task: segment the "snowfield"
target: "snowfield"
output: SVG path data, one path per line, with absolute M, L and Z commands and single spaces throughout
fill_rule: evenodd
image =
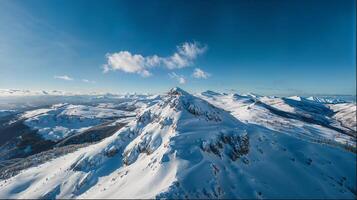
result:
M 38 132 L 44 139 L 49 140 L 57 141 L 81 131 L 88 129 L 94 126 L 104 122 L 105 118 L 106 119 L 129 116 L 134 114 L 129 112 L 119 110 L 104 108 L 80 105 L 61 104 L 57 104 L 48 109 L 39 109 L 31 111 L 26 112 L 20 117 L 26 119 L 25 124 L 33 129 L 38 130 Z
M 355 199 L 357 194 L 356 177 L 356 103 L 330 103 L 299 97 L 280 98 L 255 95 L 223 94 L 211 91 L 193 95 L 179 88 L 173 88 L 166 95 L 146 97 L 140 96 L 129 98 L 140 98 L 145 100 L 120 103 L 102 103 L 95 106 L 64 104 L 55 105 L 49 108 L 42 108 L 26 112 L 20 116 L 26 125 L 37 131 L 45 139 L 56 141 L 67 137 L 86 128 L 99 124 L 101 120 L 126 115 L 136 115 L 135 119 L 126 121 L 126 125 L 110 136 L 100 141 L 82 146 L 76 150 L 50 159 L 46 162 L 34 164 L 0 181 L 0 198 L 87 198 L 91 199 L 96 198 L 161 198 L 176 199 L 191 198 L 243 198 L 247 199 L 297 198 L 318 198 Z M 124 107 L 127 111 L 117 110 Z M 132 105 L 137 109 L 131 110 Z

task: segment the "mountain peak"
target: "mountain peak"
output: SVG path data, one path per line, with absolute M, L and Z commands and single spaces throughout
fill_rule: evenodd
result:
M 170 90 L 168 93 L 170 95 L 174 95 L 185 96 L 190 95 L 189 93 L 182 89 L 178 87 L 175 87 L 171 89 Z

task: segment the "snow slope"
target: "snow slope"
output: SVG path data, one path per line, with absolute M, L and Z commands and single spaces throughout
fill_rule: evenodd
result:
M 199 98 L 188 93 L 179 88 L 174 88 L 158 102 L 145 109 L 132 121 L 113 135 L 96 144 L 85 147 L 37 166 L 26 169 L 19 174 L 8 179 L 0 181 L 0 198 L 201 198 L 352 198 L 356 198 L 356 154 L 334 146 L 322 144 L 293 134 L 299 126 L 289 128 L 289 123 L 299 122 L 295 119 L 286 119 L 271 112 L 268 108 L 257 103 L 256 97 L 248 96 L 215 94 L 203 95 Z M 328 129 L 310 126 L 320 133 Z M 269 120 L 278 120 L 271 124 Z

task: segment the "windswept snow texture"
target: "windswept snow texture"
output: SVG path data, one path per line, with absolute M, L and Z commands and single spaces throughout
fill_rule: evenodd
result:
M 48 140 L 57 141 L 81 131 L 85 130 L 93 126 L 104 122 L 104 120 L 112 119 L 133 115 L 133 113 L 128 112 L 119 110 L 104 108 L 80 105 L 62 104 L 57 104 L 47 109 L 39 109 L 26 112 L 20 117 L 26 119 L 24 123 L 31 128 L 38 131 L 38 132 L 44 139 Z
M 174 88 L 147 107 L 140 110 L 136 118 L 112 135 L 98 143 L 83 147 L 75 151 L 53 159 L 45 163 L 25 169 L 18 174 L 0 182 L 0 198 L 157 198 L 181 199 L 186 198 L 257 198 L 262 199 L 285 198 L 325 198 L 356 199 L 356 166 L 355 141 L 353 137 L 344 132 L 350 129 L 339 124 L 337 120 L 343 121 L 342 117 L 337 117 L 338 113 L 351 108 L 332 108 L 322 103 L 296 97 L 290 98 L 273 98 L 254 95 L 222 94 L 210 91 L 194 96 L 179 88 Z M 25 113 L 33 118 L 53 112 L 53 110 L 41 110 L 34 116 L 30 113 Z M 103 106 L 99 108 L 110 109 L 111 105 Z

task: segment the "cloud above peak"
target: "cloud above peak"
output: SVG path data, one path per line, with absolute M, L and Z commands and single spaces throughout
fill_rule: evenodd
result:
M 59 79 L 69 81 L 75 80 L 74 79 L 66 75 L 55 75 L 54 77 L 55 79 Z
M 107 64 L 104 65 L 104 71 L 105 73 L 112 70 L 113 71 L 117 70 L 122 71 L 128 73 L 135 73 L 139 74 L 144 77 L 148 77 L 152 74 L 147 70 L 145 69 L 150 66 L 155 64 L 155 61 L 148 57 L 146 58 L 141 55 L 137 54 L 131 54 L 130 52 L 126 51 L 119 51 L 121 52 L 106 55 L 107 60 Z
M 184 56 L 190 59 L 195 59 L 198 55 L 202 54 L 207 50 L 207 46 L 205 45 L 201 45 L 197 42 L 191 43 L 186 42 L 181 45 L 182 46 L 177 46 L 178 52 L 179 54 Z
M 190 43 L 186 42 L 181 45 L 177 46 L 176 52 L 170 56 L 166 57 L 162 57 L 157 55 L 145 56 L 138 54 L 133 54 L 127 51 L 122 51 L 115 53 L 110 53 L 106 54 L 107 62 L 104 66 L 103 64 L 104 73 L 111 71 L 122 71 L 128 73 L 135 73 L 145 77 L 151 76 L 152 74 L 149 70 L 155 67 L 163 67 L 170 70 L 174 69 L 178 69 L 188 67 L 193 65 L 196 58 L 207 50 L 207 46 L 196 42 Z
M 191 75 L 195 78 L 200 79 L 206 79 L 212 75 L 208 73 L 199 68 L 195 68 L 193 74 Z

